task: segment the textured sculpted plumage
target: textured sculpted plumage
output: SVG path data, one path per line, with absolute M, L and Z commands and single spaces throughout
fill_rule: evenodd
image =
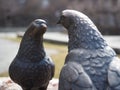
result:
M 12 80 L 22 86 L 23 90 L 46 90 L 50 79 L 52 79 L 52 78 L 54 74 L 54 64 L 51 59 L 51 58 L 47 56 L 44 50 L 43 43 L 43 34 L 46 32 L 47 26 L 45 21 L 41 19 L 37 19 L 31 23 L 29 27 L 25 33 L 21 42 L 19 50 L 16 56 L 12 62 L 9 68 L 9 74 Z
M 68 32 L 69 37 L 68 48 L 68 54 L 66 57 L 65 63 L 61 71 L 59 79 L 59 90 L 120 90 L 120 60 L 116 55 L 116 54 L 112 48 L 108 46 L 108 45 L 97 28 L 93 23 L 87 16 L 80 12 L 73 10 L 64 10 L 62 13 L 62 14 L 58 23 L 62 24 L 67 30 Z

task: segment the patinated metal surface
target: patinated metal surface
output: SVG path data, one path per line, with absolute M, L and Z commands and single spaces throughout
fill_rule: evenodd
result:
M 94 24 L 87 16 L 80 12 L 73 10 L 64 10 L 61 15 L 60 19 L 58 23 L 62 24 L 67 30 L 68 32 L 69 37 L 68 50 L 68 55 L 66 56 L 65 63 L 61 71 L 60 76 L 59 86 L 59 90 L 120 90 L 120 61 L 117 56 L 116 58 L 116 54 L 114 51 L 106 42 L 103 37 Z
M 48 86 L 49 80 L 51 80 L 54 74 L 54 65 L 50 57 L 46 55 L 45 50 L 44 52 L 43 41 L 43 34 L 46 32 L 47 26 L 45 21 L 40 19 L 37 19 L 31 23 L 29 27 L 25 33 L 22 39 L 19 50 L 15 58 L 11 64 L 9 68 L 9 74 L 12 80 L 20 85 L 23 89 L 24 90 L 46 90 L 47 86 Z

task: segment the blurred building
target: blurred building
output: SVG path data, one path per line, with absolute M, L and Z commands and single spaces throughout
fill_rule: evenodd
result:
M 32 21 L 37 18 L 42 18 L 46 20 L 47 20 L 49 26 L 55 26 L 56 23 L 58 19 L 59 15 L 61 11 L 68 8 L 69 9 L 73 9 L 78 10 L 84 13 L 90 17 L 98 27 L 101 31 L 102 33 L 107 34 L 120 34 L 120 13 L 120 0 L 6 0 L 0 0 L 0 26 L 26 26 Z
M 0 0 L 0 26 L 25 26 L 27 25 L 32 21 L 37 18 L 42 18 L 47 20 L 50 26 L 51 25 L 52 25 L 54 21 L 56 18 L 57 13 L 66 8 L 64 6 L 64 3 L 66 1 L 62 0 L 58 1 L 60 0 L 10 0 L 6 1 L 4 0 Z
M 72 1 L 71 4 L 68 5 L 69 8 L 73 8 L 77 10 L 81 11 L 88 15 L 94 22 L 96 24 L 103 34 L 120 34 L 120 17 L 119 19 L 120 15 L 120 0 L 76 0 L 76 2 L 73 1 L 75 0 L 70 0 Z

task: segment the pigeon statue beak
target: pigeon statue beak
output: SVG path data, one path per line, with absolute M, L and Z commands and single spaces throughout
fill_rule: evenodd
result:
M 46 32 L 47 28 L 46 22 L 40 19 L 35 20 L 32 24 L 32 25 L 31 29 L 33 26 L 34 30 L 31 32 L 33 36 L 36 35 L 34 36 L 38 35 L 42 35 Z
M 43 32 L 44 33 L 45 33 L 47 29 L 47 25 L 44 23 L 41 24 L 41 28 Z
M 42 23 L 41 26 L 42 29 L 46 30 L 47 29 L 47 25 L 44 23 Z

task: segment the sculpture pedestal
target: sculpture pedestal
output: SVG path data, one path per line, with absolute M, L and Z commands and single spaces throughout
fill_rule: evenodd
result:
M 22 88 L 11 80 L 9 77 L 0 77 L 0 90 L 22 90 Z M 49 83 L 47 90 L 58 90 L 58 79 L 52 79 Z

